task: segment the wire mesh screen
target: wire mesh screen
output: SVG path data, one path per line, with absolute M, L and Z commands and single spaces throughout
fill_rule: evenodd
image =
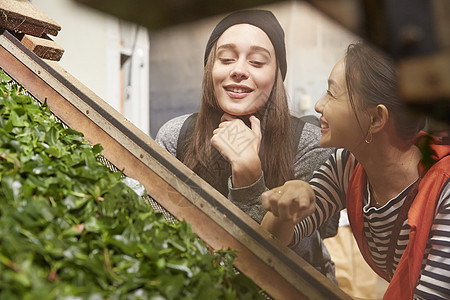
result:
M 178 219 L 171 214 L 163 207 L 160 204 L 147 194 L 147 195 L 142 196 L 145 201 L 150 205 L 155 212 L 157 212 L 162 213 L 165 219 L 169 222 L 173 224 L 179 222 Z M 107 159 L 103 156 L 101 154 L 98 158 L 98 160 L 108 167 L 111 171 L 115 172 L 120 171 L 118 168 Z

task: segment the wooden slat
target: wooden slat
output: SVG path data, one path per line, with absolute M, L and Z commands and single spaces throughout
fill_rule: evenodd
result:
M 5 31 L 0 37 L 0 66 L 40 101 L 46 101 L 52 111 L 72 128 L 81 131 L 91 144 L 101 143 L 105 149 L 103 153 L 106 158 L 129 176 L 138 180 L 146 187 L 148 194 L 175 216 L 190 223 L 194 231 L 207 243 L 217 250 L 230 248 L 239 250 L 235 263 L 236 267 L 276 299 L 352 299 L 335 285 L 288 248 L 283 247 L 255 222 L 155 142 L 55 63 L 41 61 L 11 35 Z
M 62 27 L 27 0 L 0 0 L 0 27 L 17 32 L 24 33 L 39 37 L 45 34 L 56 36 Z
M 58 44 L 51 39 L 46 36 L 42 37 L 37 37 L 25 34 L 22 38 L 21 41 L 25 46 L 42 59 L 46 59 L 55 61 L 59 61 L 63 55 L 64 51 Z

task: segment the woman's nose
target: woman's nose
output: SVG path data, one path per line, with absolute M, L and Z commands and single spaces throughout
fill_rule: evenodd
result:
M 315 104 L 314 108 L 317 113 L 322 113 L 323 111 L 324 104 L 326 100 L 325 99 L 324 100 L 325 96 L 324 94 Z
M 245 63 L 238 61 L 234 66 L 232 70 L 231 71 L 230 75 L 233 79 L 237 80 L 241 80 L 245 79 L 249 77 L 248 71 L 245 65 Z

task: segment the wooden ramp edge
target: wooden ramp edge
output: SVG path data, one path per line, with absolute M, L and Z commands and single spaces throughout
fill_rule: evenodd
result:
M 150 196 L 177 218 L 190 223 L 195 233 L 214 249 L 238 249 L 238 255 L 235 261 L 235 266 L 275 299 L 351 299 L 348 295 L 291 250 L 282 246 L 254 221 L 174 157 L 161 147 L 150 137 L 135 126 L 54 62 L 42 60 L 18 41 L 15 37 L 5 30 L 0 36 L 0 67 L 32 94 L 36 99 L 42 102 L 46 101 L 52 112 L 70 127 L 83 133 L 87 141 L 92 144 L 101 143 L 104 149 L 103 155 L 112 163 L 130 177 L 139 180 L 144 186 Z

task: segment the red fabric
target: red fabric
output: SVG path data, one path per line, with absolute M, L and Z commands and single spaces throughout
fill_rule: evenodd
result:
M 352 176 L 349 184 L 347 196 L 347 209 L 350 225 L 361 252 L 366 261 L 373 270 L 390 283 L 383 299 L 412 299 L 417 281 L 420 275 L 423 257 L 430 230 L 434 217 L 435 207 L 437 199 L 443 186 L 450 177 L 450 146 L 446 145 L 431 145 L 435 153 L 432 157 L 438 160 L 423 177 L 419 185 L 419 191 L 408 213 L 408 223 L 411 227 L 408 244 L 402 256 L 392 279 L 389 281 L 389 276 L 375 265 L 370 255 L 366 238 L 363 233 L 363 193 L 366 186 L 366 175 L 362 166 L 358 163 Z M 421 163 L 418 171 L 423 175 L 424 169 Z

